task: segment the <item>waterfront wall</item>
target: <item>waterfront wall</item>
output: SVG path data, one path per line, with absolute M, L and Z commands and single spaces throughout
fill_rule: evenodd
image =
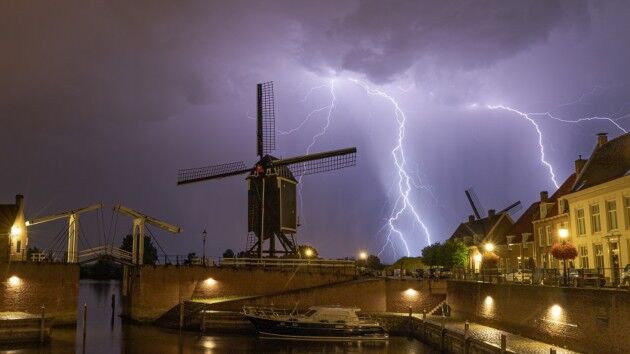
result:
M 41 314 L 41 305 L 45 306 L 46 316 L 52 316 L 55 324 L 62 324 L 75 323 L 78 297 L 79 277 L 79 266 L 75 264 L 62 264 L 15 262 L 5 262 L 0 264 L 0 312 L 15 311 L 25 312 L 37 315 Z
M 245 306 L 271 306 L 279 308 L 293 308 L 297 305 L 298 309 L 302 310 L 315 305 L 338 305 L 359 307 L 365 312 L 408 312 L 410 307 L 414 314 L 432 310 L 445 299 L 445 282 L 433 283 L 430 291 L 428 281 L 410 279 L 402 280 L 396 279 L 376 278 L 370 279 L 358 280 L 329 285 L 283 292 L 281 293 L 238 300 L 213 303 L 206 308 L 223 311 L 240 311 Z
M 182 301 L 198 298 L 228 299 L 249 296 L 259 296 L 300 289 L 315 287 L 330 284 L 345 282 L 354 278 L 354 269 L 310 268 L 287 269 L 267 268 L 245 268 L 182 266 L 146 266 L 130 271 L 128 294 L 123 297 L 124 303 L 124 315 L 133 320 L 141 322 L 152 322 Z
M 630 351 L 630 344 L 623 334 L 630 332 L 630 291 L 610 289 L 568 288 L 511 284 L 497 284 L 456 281 L 449 281 L 447 288 L 447 303 L 452 307 L 452 316 L 481 323 L 505 330 L 516 332 L 528 337 L 582 352 L 598 352 L 623 353 Z

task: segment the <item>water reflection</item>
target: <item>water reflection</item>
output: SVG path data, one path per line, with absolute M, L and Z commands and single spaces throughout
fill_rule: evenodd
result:
M 43 347 L 34 346 L 25 348 L 0 348 L 0 353 L 23 354 L 50 354 L 83 353 L 115 354 L 119 353 L 132 354 L 159 353 L 194 354 L 236 353 L 288 353 L 292 354 L 311 353 L 368 353 L 408 353 L 412 354 L 435 353 L 417 341 L 400 338 L 392 338 L 387 342 L 360 343 L 328 342 L 308 342 L 265 340 L 260 340 L 252 336 L 200 336 L 193 333 L 165 330 L 150 326 L 124 324 L 119 316 L 122 309 L 120 294 L 120 281 L 100 281 L 82 280 L 80 284 L 79 297 L 79 319 L 76 327 L 57 328 L 53 330 L 51 343 Z M 84 304 L 88 304 L 88 311 L 85 343 L 83 342 L 82 313 Z M 115 315 L 112 320 L 112 294 L 115 294 Z

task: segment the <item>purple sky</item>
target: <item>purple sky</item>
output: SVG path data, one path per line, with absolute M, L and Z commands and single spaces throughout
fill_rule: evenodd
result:
M 444 240 L 470 212 L 463 190 L 473 186 L 486 209 L 501 209 L 517 199 L 529 205 L 541 190 L 554 191 L 548 168 L 540 160 L 537 130 L 525 118 L 505 110 L 489 110 L 486 105 L 504 105 L 526 112 L 552 112 L 557 119 L 574 120 L 593 116 L 614 118 L 621 127 L 630 129 L 630 48 L 628 44 L 630 6 L 627 2 L 419 1 L 310 2 L 282 1 L 163 1 L 129 2 L 124 1 L 60 2 L 13 1 L 0 3 L 0 158 L 3 165 L 0 187 L 2 202 L 11 202 L 15 193 L 25 193 L 28 216 L 33 217 L 102 201 L 109 206 L 120 203 L 181 226 L 185 233 L 175 236 L 157 232 L 158 241 L 170 254 L 201 253 L 201 230 L 208 229 L 208 255 L 219 256 L 226 248 L 243 249 L 246 241 L 246 182 L 238 177 L 180 187 L 176 186 L 176 169 L 241 160 L 255 162 L 255 83 L 275 81 L 277 129 L 293 133 L 277 135 L 277 155 L 287 157 L 304 153 L 316 135 L 311 152 L 354 146 L 360 150 L 357 167 L 303 178 L 302 228 L 297 242 L 313 244 L 324 257 L 343 257 L 365 248 L 389 261 L 408 252 L 399 235 L 394 233 L 385 248 L 390 213 L 402 207 L 398 191 L 399 174 L 392 155 L 398 139 L 400 121 L 405 118 L 405 172 L 412 178 L 408 200 L 428 229 L 432 241 Z M 560 183 L 571 173 L 576 155 L 590 155 L 597 132 L 608 131 L 611 139 L 623 132 L 608 120 L 566 123 L 540 115 L 531 117 L 539 124 L 546 157 Z M 412 256 L 427 244 L 427 236 L 407 207 L 393 224 L 402 232 Z M 46 247 L 63 223 L 31 229 L 31 245 Z M 370 94 L 354 80 L 359 80 L 394 99 Z M 130 219 L 118 219 L 118 238 L 130 229 Z M 95 234 L 94 215 L 85 215 L 85 232 Z M 319 109 L 301 126 L 311 111 Z M 109 225 L 109 208 L 104 217 Z

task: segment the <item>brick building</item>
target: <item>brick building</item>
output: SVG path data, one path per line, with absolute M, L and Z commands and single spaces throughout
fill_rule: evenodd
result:
M 28 240 L 28 236 L 25 223 L 24 210 L 24 199 L 22 195 L 16 195 L 16 199 L 15 204 L 0 204 L 0 262 L 6 262 L 9 260 L 25 260 Z

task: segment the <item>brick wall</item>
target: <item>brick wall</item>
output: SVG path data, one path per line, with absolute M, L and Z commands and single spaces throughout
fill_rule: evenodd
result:
M 75 264 L 58 264 L 13 262 L 11 263 L 0 263 L 0 307 L 0 311 L 18 311 L 36 314 L 41 313 L 41 306 L 45 305 L 47 313 L 55 318 L 55 323 L 75 323 L 79 282 L 79 267 Z
M 452 308 L 452 316 L 479 322 L 510 331 L 514 331 L 535 339 L 559 345 L 564 345 L 574 350 L 588 352 L 630 352 L 630 343 L 624 334 L 630 332 L 630 291 L 607 289 L 567 288 L 510 284 L 496 284 L 449 281 L 447 289 L 447 301 Z
M 131 272 L 130 290 L 129 295 L 124 297 L 125 305 L 125 315 L 134 320 L 142 322 L 149 322 L 155 320 L 182 300 L 189 300 L 193 298 L 211 298 L 265 295 L 291 290 L 313 287 L 347 281 L 354 277 L 354 272 L 342 272 L 330 269 L 321 270 L 313 269 L 295 271 L 289 270 L 255 268 L 183 267 L 146 266 L 138 270 Z

